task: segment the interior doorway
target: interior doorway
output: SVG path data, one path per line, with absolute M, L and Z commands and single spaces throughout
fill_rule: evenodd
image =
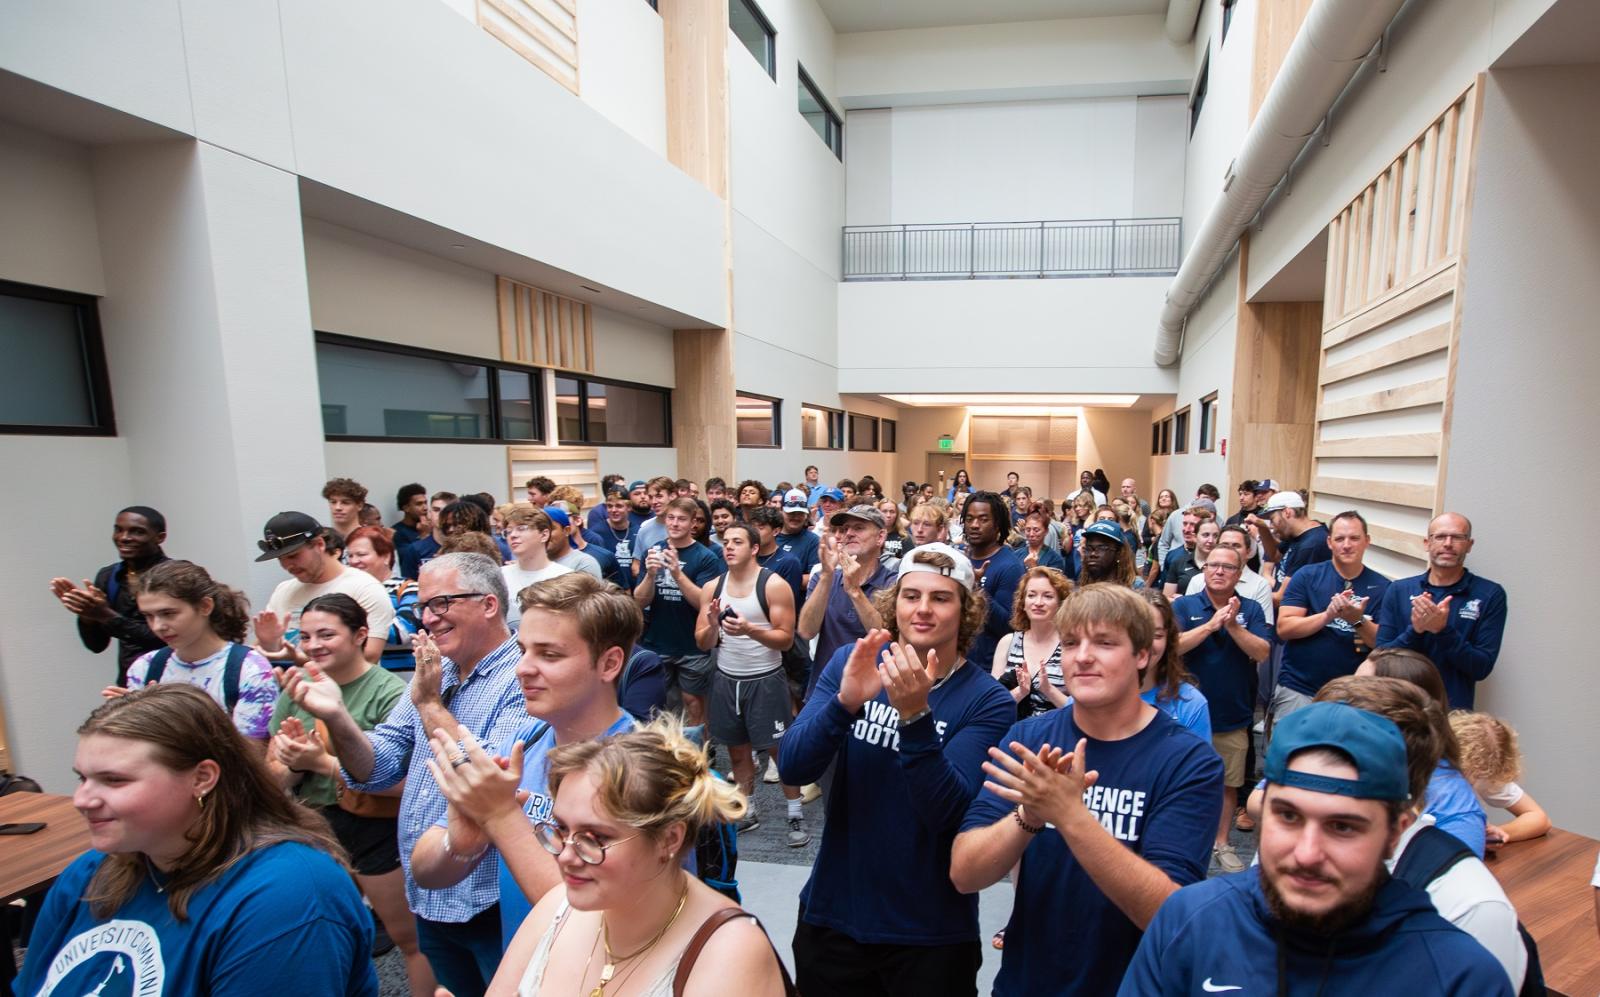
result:
M 936 487 L 936 494 L 942 497 L 947 494 L 952 485 L 956 471 L 966 467 L 966 454 L 962 452 L 940 451 L 928 451 L 926 465 L 927 476 L 922 480 L 933 483 Z

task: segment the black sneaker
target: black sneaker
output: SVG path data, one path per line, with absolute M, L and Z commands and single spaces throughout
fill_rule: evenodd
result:
M 809 844 L 812 836 L 804 829 L 802 819 L 792 817 L 787 819 L 788 829 L 786 843 L 788 847 L 795 848 L 803 847 Z
M 759 827 L 761 822 L 753 806 L 736 826 L 737 830 L 740 834 L 746 833 L 754 830 Z

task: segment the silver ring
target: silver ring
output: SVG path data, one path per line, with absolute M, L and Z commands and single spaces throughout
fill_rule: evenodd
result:
M 450 764 L 452 768 L 457 768 L 471 761 L 465 753 L 463 753 L 450 760 Z

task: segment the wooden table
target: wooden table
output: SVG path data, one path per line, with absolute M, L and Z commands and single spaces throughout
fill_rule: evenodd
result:
M 1487 865 L 1504 887 L 1522 922 L 1536 940 L 1547 985 L 1554 992 L 1580 997 L 1590 997 L 1600 992 L 1600 940 L 1595 921 L 1594 888 L 1590 886 L 1600 841 L 1557 828 L 1541 838 L 1509 844 L 1487 858 Z
M 46 822 L 45 828 L 32 834 L 16 836 L 0 836 L 0 905 L 49 886 L 72 861 L 90 848 L 89 830 L 85 820 L 72 804 L 71 797 L 34 793 L 14 793 L 0 798 L 0 823 Z

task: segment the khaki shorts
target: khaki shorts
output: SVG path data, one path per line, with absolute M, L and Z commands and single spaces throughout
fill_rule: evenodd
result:
M 1222 758 L 1224 765 L 1224 787 L 1240 788 L 1244 783 L 1245 762 L 1250 748 L 1250 729 L 1246 727 L 1241 729 L 1220 733 L 1213 733 L 1212 738 L 1213 747 Z

